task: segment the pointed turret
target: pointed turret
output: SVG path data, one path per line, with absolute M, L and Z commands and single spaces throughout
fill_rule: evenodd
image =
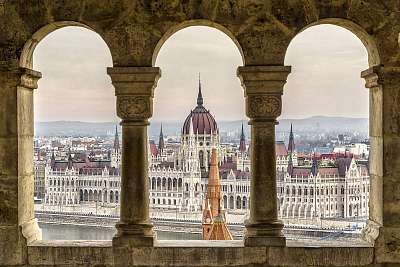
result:
M 197 105 L 199 106 L 203 106 L 203 98 L 201 89 L 201 85 L 200 74 L 199 72 L 199 79 L 198 90 Z
M 239 151 L 243 153 L 246 152 L 246 143 L 243 124 L 242 122 L 241 130 L 240 143 L 239 147 Z
M 293 128 L 291 123 L 290 134 L 289 138 L 288 151 L 291 153 L 293 153 L 295 148 L 294 137 L 293 132 Z
M 161 122 L 160 132 L 159 139 L 158 149 L 159 153 L 163 153 L 162 152 L 164 149 L 164 138 L 162 124 Z
M 205 208 L 203 214 L 203 240 L 232 240 L 232 236 L 228 229 L 226 225 L 224 216 L 221 212 L 221 189 L 221 185 L 219 175 L 218 163 L 217 154 L 217 149 L 213 147 L 211 156 L 210 167 L 208 180 L 207 193 L 205 201 Z M 210 223 L 212 224 L 210 229 Z
M 293 164 L 292 155 L 290 152 L 289 155 L 288 166 L 287 171 L 290 177 L 292 177 L 293 173 Z
M 69 150 L 68 161 L 68 166 L 67 164 L 68 168 L 68 169 L 72 169 L 73 165 L 73 161 L 72 156 L 70 151 Z
M 55 165 L 55 156 L 54 151 L 53 149 L 50 163 L 51 168 L 53 169 Z
M 311 173 L 314 175 L 312 176 L 316 176 L 318 173 L 318 163 L 315 155 L 315 151 L 314 150 L 313 156 L 313 160 L 312 164 Z
M 115 131 L 114 142 L 113 147 L 114 151 L 119 151 L 120 146 L 119 145 L 119 139 L 117 125 L 115 125 Z
M 293 154 L 295 147 L 294 143 L 294 139 L 292 123 L 291 123 L 289 139 L 288 148 L 288 157 L 289 155 L 288 164 L 288 168 L 287 170 L 290 176 L 292 177 L 293 173 Z

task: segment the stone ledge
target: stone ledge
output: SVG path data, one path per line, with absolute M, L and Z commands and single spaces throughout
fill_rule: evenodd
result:
M 156 247 L 116 249 L 112 247 L 112 241 L 35 241 L 28 248 L 28 266 L 119 266 L 162 266 L 286 266 L 290 267 L 307 266 L 364 266 L 372 264 L 374 259 L 374 247 L 260 247 L 243 247 L 243 240 L 229 241 L 176 240 L 158 241 Z M 118 265 L 118 259 L 125 259 Z M 294 245 L 291 241 L 287 245 Z
M 105 241 L 99 240 L 38 240 L 33 242 L 27 247 L 46 247 L 50 248 L 65 247 L 101 247 L 105 248 L 107 247 L 111 248 L 112 246 L 112 241 L 110 240 L 103 240 Z

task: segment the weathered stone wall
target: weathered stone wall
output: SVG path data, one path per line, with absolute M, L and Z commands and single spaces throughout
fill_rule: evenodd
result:
M 83 266 L 135 265 L 140 266 L 224 266 L 368 266 L 395 266 L 400 264 L 400 70 L 399 36 L 400 30 L 400 1 L 392 0 L 153 0 L 0 0 L 0 265 Z M 128 147 L 143 149 L 146 136 L 147 118 L 151 116 L 153 92 L 157 82 L 159 70 L 153 66 L 160 47 L 175 32 L 190 25 L 203 25 L 217 28 L 226 33 L 236 44 L 242 54 L 244 67 L 238 71 L 246 94 L 246 109 L 258 134 L 252 158 L 260 158 L 253 167 L 259 171 L 259 178 L 252 184 L 252 192 L 261 186 L 273 196 L 275 188 L 271 179 L 267 181 L 261 177 L 274 177 L 270 162 L 264 162 L 275 152 L 269 145 L 275 136 L 263 132 L 273 133 L 274 121 L 280 113 L 282 88 L 291 69 L 283 65 L 287 47 L 296 34 L 308 27 L 323 23 L 331 23 L 347 28 L 359 37 L 368 50 L 370 69 L 363 73 L 370 94 L 371 180 L 370 222 L 365 232 L 365 238 L 370 241 L 376 240 L 374 248 L 285 248 L 285 239 L 280 235 L 281 224 L 275 214 L 276 199 L 253 198 L 252 208 L 261 205 L 252 211 L 248 232 L 251 241 L 246 246 L 261 245 L 255 248 L 242 247 L 197 248 L 167 247 L 153 247 L 152 230 L 148 221 L 146 195 L 137 192 L 148 192 L 145 176 L 145 158 L 132 155 Z M 133 171 L 125 165 L 123 178 L 126 186 L 124 195 L 126 203 L 136 203 L 134 209 L 127 207 L 121 210 L 120 235 L 113 243 L 54 243 L 38 242 L 40 235 L 33 213 L 33 171 L 32 154 L 33 112 L 32 95 L 41 74 L 32 70 L 32 54 L 38 42 L 50 32 L 67 25 L 75 25 L 89 28 L 101 35 L 111 51 L 114 67 L 109 70 L 120 102 L 126 99 L 136 105 L 117 105 L 125 127 L 125 161 L 138 167 Z M 266 248 L 267 244 L 283 246 Z M 144 115 L 142 102 L 147 102 Z M 268 149 L 270 155 L 265 154 L 262 148 Z M 134 192 L 134 202 L 129 196 Z M 142 239 L 148 240 L 140 245 Z

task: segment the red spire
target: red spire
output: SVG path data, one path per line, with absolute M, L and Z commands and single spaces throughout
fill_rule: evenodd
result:
M 219 175 L 217 152 L 216 148 L 213 147 L 211 157 L 210 168 L 208 180 L 207 193 L 205 201 L 205 207 L 203 211 L 203 240 L 231 240 L 233 239 L 231 234 L 225 223 L 225 219 L 223 214 L 221 214 L 221 193 L 220 189 L 221 185 Z

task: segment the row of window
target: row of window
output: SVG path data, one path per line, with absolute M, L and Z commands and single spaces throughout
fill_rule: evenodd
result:
M 278 191 L 279 191 L 280 194 L 284 194 L 286 190 L 286 195 L 296 195 L 300 196 L 303 195 L 307 196 L 308 194 L 313 195 L 314 195 L 314 187 L 311 187 L 309 190 L 308 187 L 303 187 L 305 188 L 300 187 L 296 188 L 295 186 L 291 187 L 287 186 L 286 187 L 285 191 L 283 187 L 279 187 Z M 338 187 L 334 187 L 332 186 L 329 188 L 331 189 L 322 187 L 323 188 L 317 188 L 316 193 L 318 195 L 337 195 L 339 190 Z M 343 195 L 345 194 L 345 190 L 348 194 L 357 194 L 361 193 L 361 189 L 360 185 L 357 185 L 353 186 L 348 186 L 350 187 L 346 191 L 343 185 L 340 189 L 340 194 Z M 362 192 L 365 193 L 369 193 L 369 185 L 364 184 L 362 187 Z

